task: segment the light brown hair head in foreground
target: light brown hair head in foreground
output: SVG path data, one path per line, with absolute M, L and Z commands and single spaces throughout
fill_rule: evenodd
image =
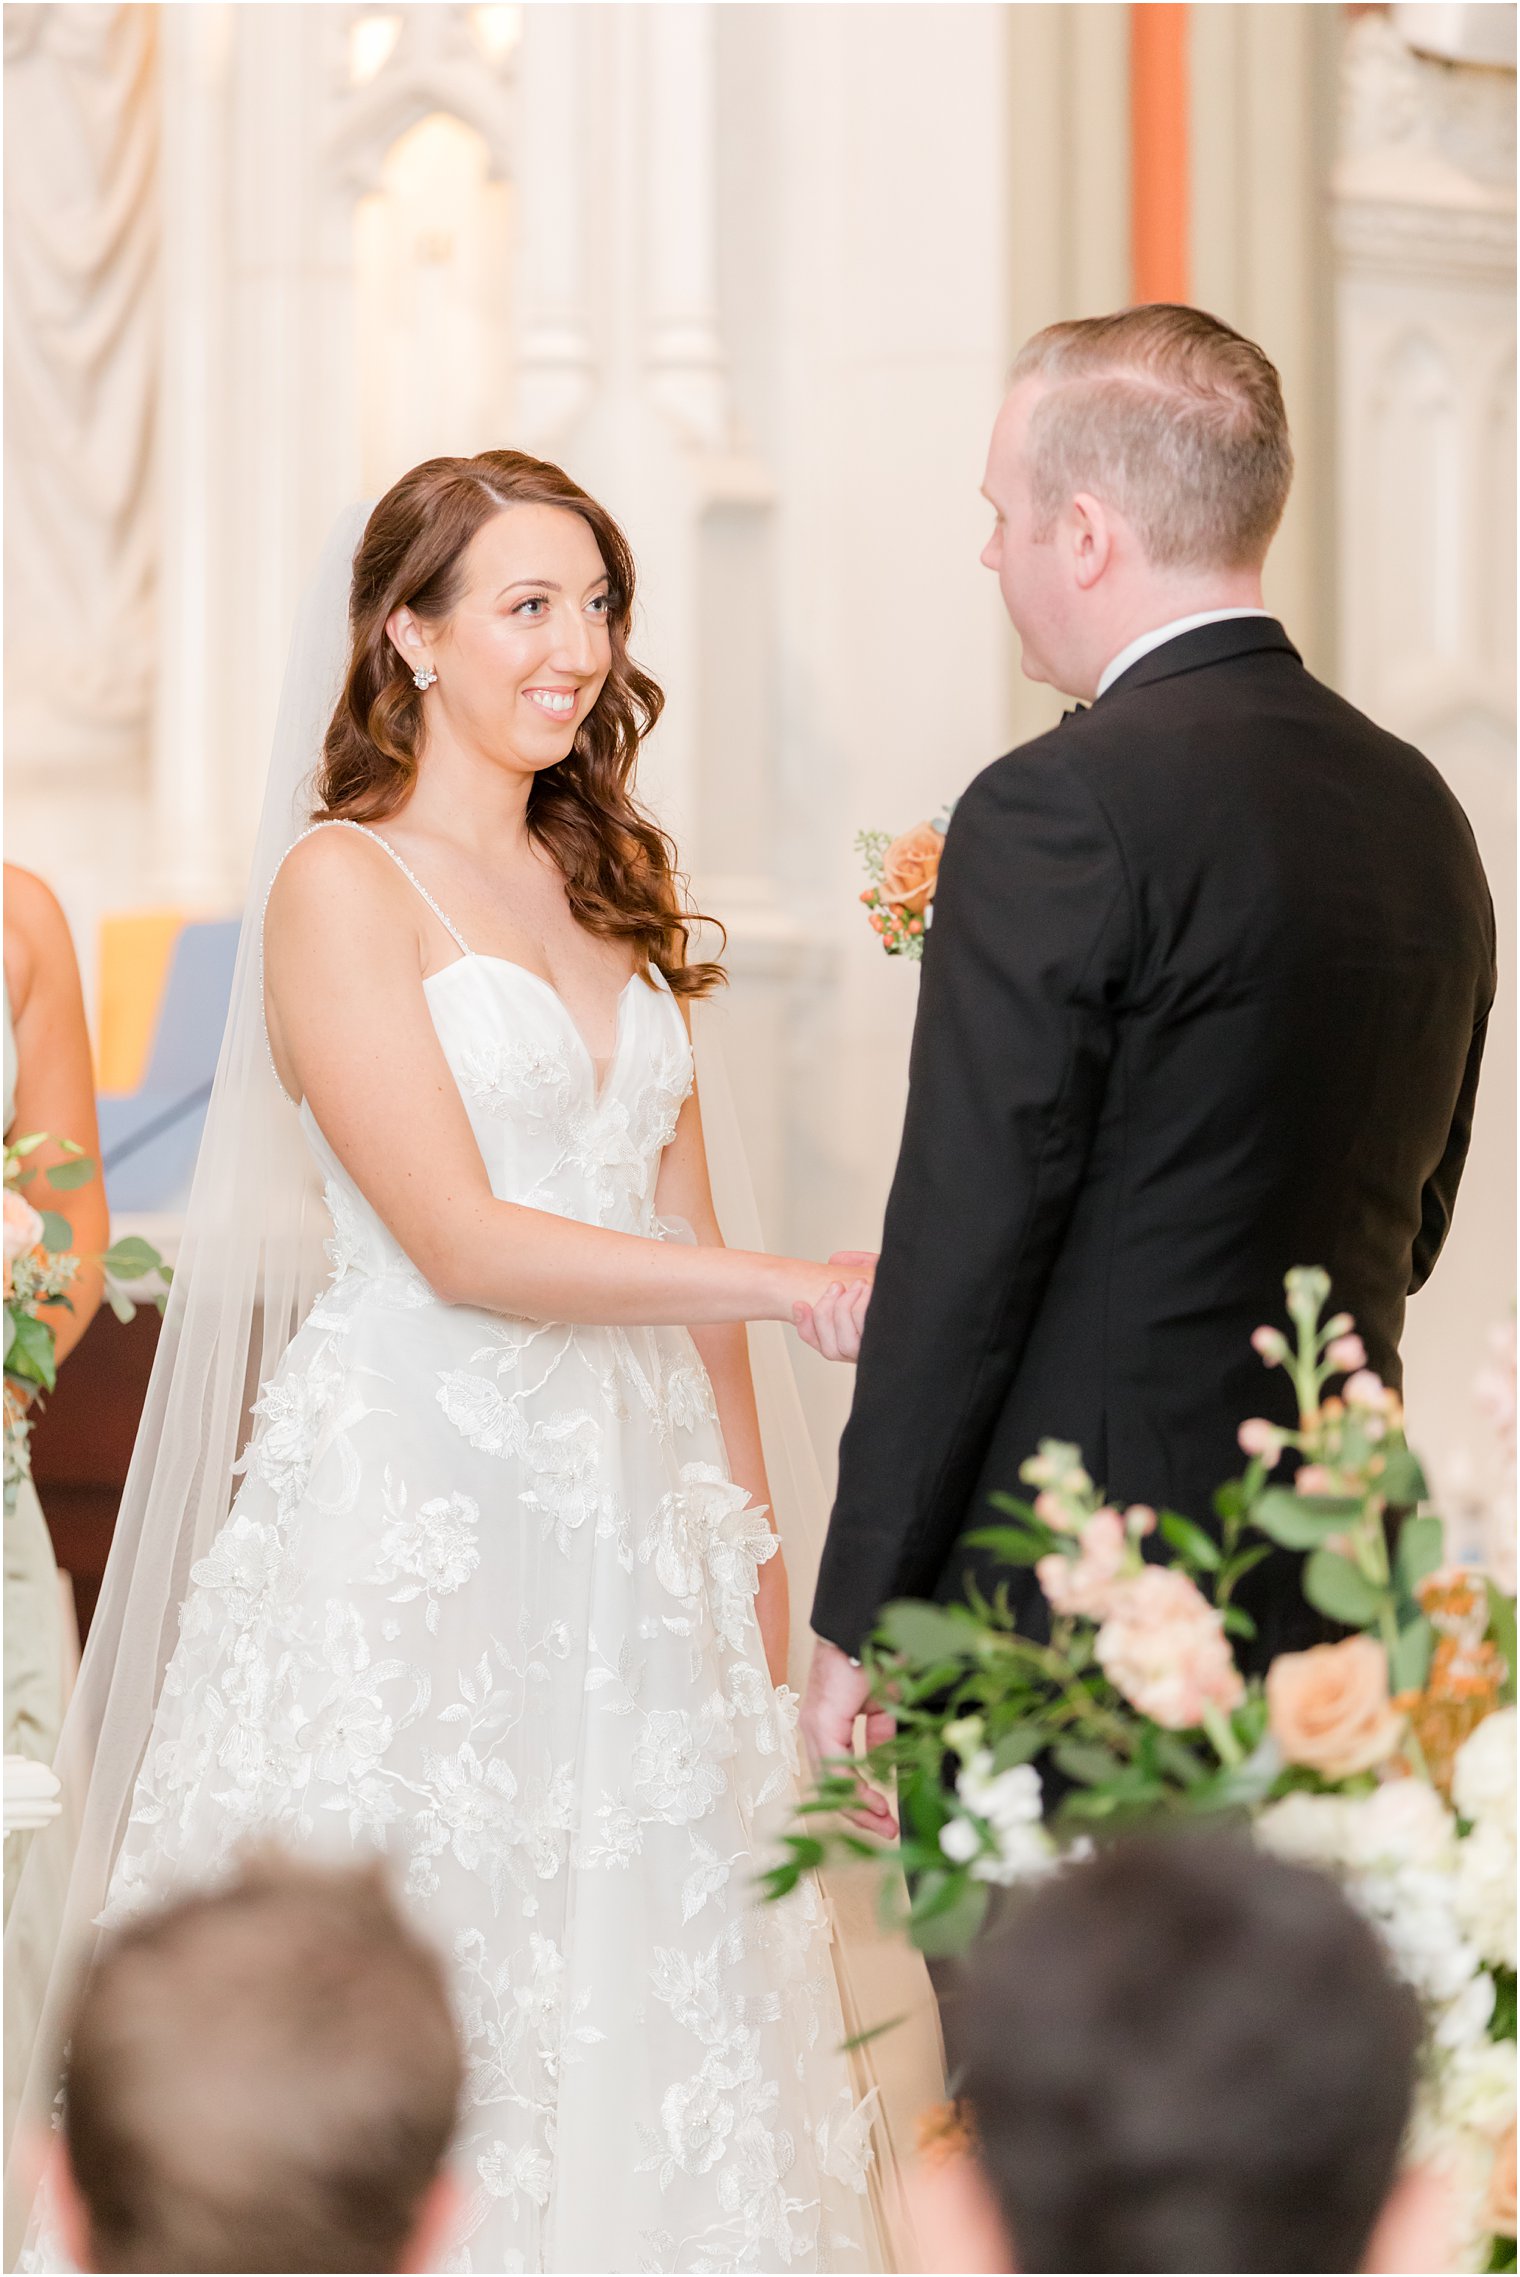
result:
M 1010 389 L 1032 377 L 1044 383 L 1024 440 L 1035 514 L 1050 523 L 1078 492 L 1093 492 L 1126 517 L 1158 570 L 1259 567 L 1283 516 L 1293 475 L 1293 457 L 1278 371 L 1259 347 L 1209 314 L 1188 306 L 1149 303 L 1113 314 L 1053 324 L 1026 342 L 1010 373 Z
M 75 2003 L 65 2093 L 66 2194 L 79 2267 L 121 2272 L 382 2271 L 439 2264 L 407 2256 L 443 2187 L 440 2173 L 456 2121 L 463 2071 L 443 1970 L 433 1952 L 401 1919 L 379 1868 L 328 1872 L 269 1853 L 253 1858 L 233 1884 L 141 1917 L 105 1944 Z

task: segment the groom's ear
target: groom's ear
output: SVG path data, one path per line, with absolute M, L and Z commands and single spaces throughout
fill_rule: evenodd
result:
M 1114 527 L 1110 511 L 1100 499 L 1086 492 L 1076 494 L 1070 505 L 1063 534 L 1070 547 L 1074 579 L 1080 591 L 1087 591 L 1097 584 L 1109 566 L 1114 550 Z

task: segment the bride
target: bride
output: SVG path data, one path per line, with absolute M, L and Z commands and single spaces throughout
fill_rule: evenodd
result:
M 451 1960 L 469 2077 L 456 2153 L 464 2206 L 453 2269 L 850 2269 L 888 2266 L 879 2176 L 870 2177 L 876 2099 L 843 2049 L 851 2000 L 819 1889 L 763 1907 L 753 1884 L 797 1794 L 787 1594 L 744 1324 L 791 1321 L 796 1304 L 863 1302 L 864 1262 L 821 1264 L 724 1247 L 711 1197 L 690 1020 L 723 971 L 693 960 L 670 844 L 633 801 L 633 766 L 662 696 L 627 653 L 635 578 L 626 541 L 605 511 L 555 467 L 505 450 L 418 466 L 373 509 L 352 560 L 347 663 L 302 806 L 322 664 L 319 607 L 292 661 L 256 875 L 263 934 L 252 924 L 190 1213 L 181 1269 L 63 1770 L 73 1780 L 91 1759 L 62 1956 L 139 1906 L 227 1871 L 248 1841 L 273 1837 L 327 1858 L 378 1850 Z M 330 1227 L 325 1285 L 308 1285 L 296 1129 L 319 1170 Z M 33 2106 L 51 2091 L 60 1959 L 30 2069 Z M 15 1959 L 34 1970 L 38 1907 L 20 1908 Z M 259 1390 L 237 1464 L 246 1369 Z M 34 2223 L 29 2266 L 57 2266 Z

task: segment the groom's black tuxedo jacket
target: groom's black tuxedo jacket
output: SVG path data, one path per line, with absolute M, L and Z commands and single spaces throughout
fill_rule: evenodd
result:
M 813 1614 L 814 1630 L 855 1653 L 883 1604 L 898 1596 L 956 1597 L 970 1571 L 985 1585 L 1009 1572 L 958 1537 L 989 1521 L 988 1491 L 1019 1488 L 1019 1467 L 1043 1436 L 1075 1442 L 1112 1498 L 1174 1508 L 1210 1525 L 1212 1490 L 1242 1469 L 1235 1431 L 1248 1414 L 1294 1421 L 1286 1373 L 1265 1370 L 1248 1341 L 1259 1322 L 1286 1323 L 1282 1276 L 1295 1264 L 1323 1264 L 1365 1340 L 1370 1366 L 1397 1387 L 1405 1297 L 1424 1282 L 1445 1238 L 1466 1153 L 1495 965 L 1492 908 L 1469 824 L 1435 768 L 1313 679 L 1276 621 L 1247 617 L 1180 634 L 1132 665 L 1094 705 L 984 770 L 955 808 L 923 961 L 906 1118 Z M 1275 1554 L 1241 1591 L 1262 1627 L 1252 1661 L 1322 1633 L 1301 1597 L 1296 1560 Z M 1023 1570 L 1011 1585 L 1026 1626 L 1042 1632 L 1039 1585 Z

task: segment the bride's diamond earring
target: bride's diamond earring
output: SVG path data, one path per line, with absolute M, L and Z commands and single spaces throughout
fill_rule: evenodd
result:
M 436 672 L 430 668 L 420 667 L 413 674 L 414 685 L 420 690 L 425 690 L 435 683 L 437 678 Z

